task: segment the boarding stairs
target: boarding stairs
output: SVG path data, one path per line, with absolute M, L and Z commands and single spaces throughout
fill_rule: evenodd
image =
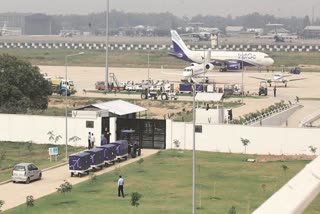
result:
M 110 73 L 109 76 L 110 81 L 112 82 L 114 87 L 119 88 L 120 86 L 119 81 L 117 79 L 115 74 L 114 73 Z

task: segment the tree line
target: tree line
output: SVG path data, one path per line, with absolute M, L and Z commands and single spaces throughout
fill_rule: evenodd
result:
M 290 17 L 282 18 L 271 15 L 264 15 L 256 12 L 246 15 L 233 17 L 229 15 L 225 17 L 210 15 L 198 15 L 190 18 L 186 17 L 178 17 L 168 12 L 164 13 L 128 13 L 116 10 L 112 10 L 109 14 L 109 26 L 111 34 L 121 28 L 127 28 L 139 25 L 150 26 L 156 26 L 159 31 L 168 33 L 168 29 L 176 29 L 179 27 L 185 27 L 189 25 L 189 23 L 196 22 L 201 22 L 207 27 L 216 27 L 223 31 L 228 26 L 243 26 L 249 28 L 264 28 L 267 23 L 277 23 L 284 24 L 284 27 L 294 33 L 301 33 L 306 25 L 320 25 L 320 19 L 318 18 L 312 23 L 309 16 L 299 17 L 294 16 Z M 106 16 L 105 12 L 101 12 L 97 13 L 91 13 L 87 15 L 53 15 L 52 18 L 54 22 L 62 29 L 71 29 L 90 32 L 97 34 L 104 31 L 106 23 Z

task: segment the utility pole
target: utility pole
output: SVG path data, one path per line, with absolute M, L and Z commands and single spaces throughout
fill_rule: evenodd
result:
M 106 59 L 105 76 L 105 92 L 109 92 L 109 83 L 108 85 L 109 81 L 108 80 L 109 76 L 108 65 L 108 57 L 109 53 L 108 49 L 109 41 L 109 0 L 106 0 Z

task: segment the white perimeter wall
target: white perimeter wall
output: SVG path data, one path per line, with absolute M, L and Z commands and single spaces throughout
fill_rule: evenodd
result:
M 249 139 L 251 143 L 247 147 L 247 153 L 254 154 L 307 154 L 312 155 L 308 147 L 311 145 L 320 148 L 320 129 L 306 128 L 286 128 L 264 127 L 254 127 L 238 125 L 214 125 L 204 124 L 202 127 L 202 133 L 196 133 L 196 149 L 204 151 L 230 152 L 235 153 L 244 153 L 244 148 L 241 142 L 240 137 Z M 180 148 L 183 149 L 192 150 L 193 140 L 192 123 L 174 122 L 167 120 L 167 126 L 166 145 L 167 149 L 175 148 L 173 141 L 178 139 L 181 143 Z
M 52 130 L 56 135 L 60 135 L 63 137 L 58 142 L 58 144 L 65 144 L 65 117 L 41 116 L 26 115 L 4 114 L 0 114 L 0 141 L 32 141 L 40 144 L 49 143 L 49 136 L 47 133 Z M 74 136 L 77 136 L 81 138 L 81 140 L 77 142 L 77 146 L 88 146 L 87 139 L 88 133 L 89 131 L 94 133 L 96 141 L 96 145 L 100 145 L 101 137 L 101 118 L 76 118 L 68 117 L 68 139 Z M 86 120 L 94 121 L 94 128 L 86 128 Z M 69 145 L 74 145 L 74 142 L 68 142 Z

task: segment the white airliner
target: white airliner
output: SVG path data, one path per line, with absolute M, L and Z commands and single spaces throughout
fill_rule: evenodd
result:
M 280 83 L 284 84 L 285 87 L 287 87 L 287 83 L 291 81 L 296 81 L 305 79 L 307 78 L 301 78 L 289 79 L 285 78 L 290 76 L 292 75 L 285 75 L 279 74 L 275 74 L 273 77 L 269 78 L 264 78 L 249 76 L 251 78 L 258 79 L 266 81 L 269 84 L 270 88 L 272 83 L 273 83 L 277 84 L 275 83 Z
M 225 69 L 222 70 L 238 70 L 242 69 L 242 66 L 268 66 L 273 65 L 274 61 L 271 57 L 264 53 L 260 52 L 252 52 L 230 51 L 212 51 L 208 50 L 204 51 L 193 51 L 188 48 L 175 30 L 171 30 L 171 36 L 173 47 L 174 52 L 169 54 L 177 58 L 187 61 L 200 64 L 205 63 L 205 68 L 209 70 L 215 66 L 221 66 Z
M 7 25 L 5 22 L 2 28 L 0 28 L 0 36 L 8 36 L 15 35 L 16 32 L 12 30 L 7 29 Z

